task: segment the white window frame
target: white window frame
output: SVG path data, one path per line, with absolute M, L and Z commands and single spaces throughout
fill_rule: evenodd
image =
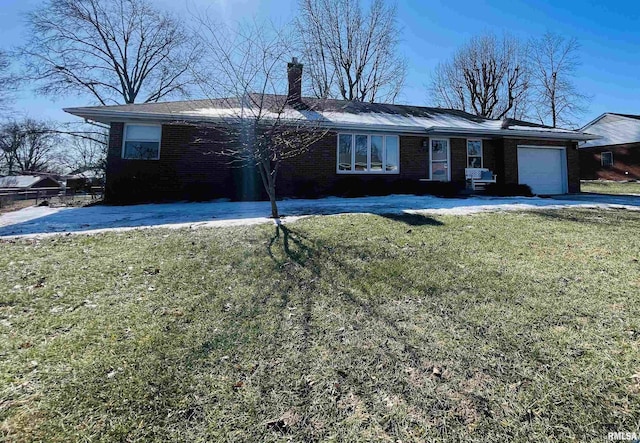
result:
M 466 168 L 471 168 L 471 166 L 469 166 L 469 158 L 472 157 L 479 157 L 477 156 L 469 156 L 469 152 L 468 147 L 469 142 L 480 142 L 480 158 L 481 162 L 479 167 L 484 169 L 484 150 L 483 141 L 484 140 L 480 139 L 475 138 L 477 139 L 467 139 L 466 142 L 466 150 L 467 154 L 466 158 L 467 158 L 466 164 L 467 164 Z
M 450 138 L 442 137 L 432 137 L 434 138 L 429 138 L 428 145 L 429 162 L 428 166 L 429 170 L 429 180 L 436 181 L 441 181 L 439 180 L 435 180 L 432 175 L 433 173 L 432 162 L 433 164 L 432 145 L 432 141 L 446 141 L 447 145 L 447 180 L 442 182 L 451 182 L 451 149 Z
M 347 132 L 340 132 L 337 134 L 336 161 L 336 174 L 357 174 L 384 175 L 396 175 L 400 173 L 400 136 L 396 134 L 388 133 Z M 357 136 L 367 136 L 367 169 L 363 171 L 355 170 L 355 140 Z M 382 137 L 383 144 L 382 149 L 382 155 L 383 159 L 382 166 L 382 170 L 374 171 L 371 170 L 371 136 L 378 136 Z M 339 168 L 340 154 L 340 135 L 346 135 L 351 136 L 351 170 L 342 170 Z M 397 169 L 394 171 L 386 171 L 387 166 L 386 161 L 387 137 L 394 137 L 397 139 L 398 159 Z
M 147 124 L 129 123 L 125 123 L 123 127 L 121 157 L 124 160 L 137 161 L 156 160 L 160 160 L 160 154 L 162 143 L 162 124 Z M 127 141 L 127 126 L 142 126 L 160 128 L 160 135 L 157 141 L 158 143 L 158 152 L 156 158 L 129 158 L 125 157 L 125 149 Z M 154 142 L 157 140 L 132 140 L 130 141 L 150 142 Z
M 614 156 L 612 151 L 604 151 L 602 152 L 601 153 L 601 166 L 603 167 L 607 167 L 609 168 L 614 166 Z M 609 154 L 611 158 L 611 160 L 610 165 L 605 165 L 604 159 L 604 155 L 606 154 Z

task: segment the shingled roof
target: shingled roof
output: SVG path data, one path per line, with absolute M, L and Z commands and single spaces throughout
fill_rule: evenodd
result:
M 58 182 L 52 178 L 47 176 L 29 175 L 18 175 L 14 176 L 10 176 L 0 177 L 0 188 L 5 188 L 28 189 L 44 181 L 51 182 L 51 186 L 59 186 Z
M 278 118 L 289 119 L 298 123 L 307 122 L 334 129 L 350 129 L 391 131 L 400 133 L 435 134 L 458 134 L 496 136 L 517 136 L 560 139 L 589 140 L 595 137 L 582 132 L 562 129 L 511 119 L 495 120 L 480 117 L 458 110 L 397 104 L 375 103 L 303 97 L 295 106 L 286 105 L 286 95 L 249 94 L 241 98 L 195 100 L 153 103 L 73 108 L 66 108 L 66 112 L 90 120 L 106 123 L 114 121 L 153 121 L 157 122 L 204 121 L 217 121 L 249 115 L 257 108 L 265 118 Z
M 600 136 L 600 139 L 588 141 L 580 145 L 580 148 L 586 148 L 615 145 L 623 144 L 640 143 L 640 116 L 636 115 L 612 113 L 604 113 L 593 121 L 584 126 L 581 130 Z

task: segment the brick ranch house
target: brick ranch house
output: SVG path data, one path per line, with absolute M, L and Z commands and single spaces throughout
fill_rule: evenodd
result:
M 312 99 L 301 96 L 302 68 L 295 60 L 288 64 L 289 95 L 259 97 L 275 104 L 285 101 L 288 115 L 295 115 L 297 122 L 307 119 L 323 127 L 327 133 L 305 153 L 284 162 L 278 175 L 277 190 L 279 196 L 308 197 L 335 194 L 336 189 L 347 186 L 370 187 L 377 193 L 392 193 L 404 189 L 400 184 L 448 182 L 465 186 L 465 167 L 483 167 L 495 173 L 499 184 L 528 184 L 536 194 L 557 194 L 580 192 L 580 177 L 577 143 L 594 137 L 579 131 L 563 130 L 511 119 L 497 120 L 483 118 L 455 110 L 391 104 Z M 214 153 L 224 142 L 224 132 L 215 130 L 216 124 L 225 125 L 224 113 L 246 102 L 245 98 L 232 100 L 201 100 L 125 105 L 72 108 L 64 110 L 78 117 L 110 125 L 105 197 L 107 202 L 153 201 L 173 199 L 201 200 L 220 197 L 252 199 L 257 196 L 255 174 L 230 166 L 229 159 Z
M 581 178 L 587 180 L 603 179 L 620 181 L 625 180 L 640 180 L 640 115 L 605 113 L 584 126 L 582 130 L 601 137 L 597 139 L 581 143 L 579 147 Z

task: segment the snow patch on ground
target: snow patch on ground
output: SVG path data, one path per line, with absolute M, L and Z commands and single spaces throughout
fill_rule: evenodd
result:
M 13 225 L 37 219 L 38 218 L 51 215 L 63 210 L 71 208 L 51 208 L 47 206 L 33 206 L 10 212 L 0 214 L 0 228 L 6 226 Z
M 82 208 L 64 208 L 32 207 L 0 215 L 0 237 L 38 237 L 63 233 L 83 233 L 90 234 L 108 231 L 123 231 L 135 229 L 161 228 L 191 228 L 248 225 L 275 222 L 267 217 L 270 212 L 269 202 L 238 202 L 216 201 L 201 203 L 180 203 L 113 206 L 100 205 Z M 309 215 L 330 215 L 348 213 L 393 214 L 403 213 L 431 215 L 466 215 L 490 211 L 510 211 L 544 209 L 583 208 L 620 209 L 640 211 L 640 198 L 627 196 L 582 195 L 552 198 L 500 197 L 441 198 L 430 196 L 396 195 L 380 197 L 348 198 L 331 197 L 315 200 L 285 200 L 278 203 L 285 224 Z

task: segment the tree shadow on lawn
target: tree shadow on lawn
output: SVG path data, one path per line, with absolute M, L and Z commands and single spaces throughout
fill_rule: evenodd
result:
M 368 329 L 376 333 L 340 350 L 341 355 L 349 355 L 345 367 L 327 365 L 338 387 L 331 393 L 333 404 L 338 405 L 350 395 L 356 397 L 368 415 L 384 419 L 380 435 L 399 437 L 408 435 L 408 429 L 416 424 L 431 429 L 429 435 L 451 438 L 464 435 L 469 426 L 483 428 L 490 434 L 500 428 L 507 432 L 525 432 L 532 424 L 552 432 L 544 423 L 557 413 L 562 424 L 577 434 L 588 430 L 570 420 L 572 406 L 559 410 L 542 408 L 533 413 L 522 411 L 523 404 L 513 404 L 508 414 L 499 403 L 505 400 L 482 384 L 499 379 L 501 384 L 522 386 L 537 385 L 522 372 L 527 370 L 562 371 L 553 361 L 552 354 L 543 352 L 531 342 L 536 338 L 512 333 L 499 327 L 481 328 L 477 320 L 459 313 L 457 302 L 441 296 L 443 289 L 455 291 L 455 288 L 413 286 L 411 292 L 423 294 L 424 299 L 418 323 L 412 321 L 412 313 L 398 308 L 404 301 L 407 288 L 392 279 L 387 280 L 389 298 L 374 291 L 375 286 L 362 285 L 362 281 L 349 285 L 364 271 L 351 263 L 362 257 L 359 251 L 326 246 L 295 229 L 279 225 L 267 248 L 269 255 L 280 270 L 288 263 L 310 272 L 313 277 L 304 300 L 303 335 L 299 352 L 306 363 L 303 372 L 311 371 L 311 362 L 324 359 L 318 354 L 317 336 L 326 336 L 328 331 L 313 325 L 323 320 L 315 318 L 313 293 L 330 290 L 335 309 L 355 313 L 344 326 L 360 336 Z M 318 394 L 311 385 L 298 399 L 301 414 L 312 421 L 317 410 Z M 400 402 L 387 415 L 380 404 L 383 391 Z M 589 403 L 588 393 L 580 390 L 567 395 L 578 405 Z M 407 428 L 406 417 L 393 418 L 398 408 L 411 412 L 413 424 Z M 280 239 L 285 259 L 278 259 L 274 253 Z M 307 438 L 322 439 L 325 435 L 305 430 Z M 372 364 L 377 361 L 386 366 L 381 375 Z M 406 223 L 405 217 L 392 216 L 383 218 Z M 389 378 L 372 382 L 370 373 Z M 496 423 L 507 420 L 510 426 L 504 429 Z M 320 345 L 329 352 L 332 347 L 330 341 Z M 424 226 L 436 226 L 441 224 L 419 221 Z M 554 318 L 541 320 L 543 329 L 546 321 L 553 323 Z M 480 353 L 475 351 L 480 345 L 486 349 Z M 540 387 L 528 391 L 532 396 Z M 322 281 L 324 286 L 320 287 L 314 281 Z M 424 321 L 425 313 L 433 319 Z M 284 278 L 294 275 L 288 270 Z
M 422 214 L 406 213 L 396 214 L 398 213 L 388 213 L 384 214 L 380 214 L 381 217 L 388 219 L 392 221 L 401 222 L 411 226 L 442 226 L 443 223 L 431 217 Z
M 286 258 L 290 259 L 294 263 L 300 266 L 306 266 L 308 261 L 314 256 L 318 246 L 316 243 L 310 241 L 309 237 L 295 231 L 279 223 L 275 228 L 275 232 L 267 247 L 267 251 L 269 256 L 280 269 L 289 261 L 277 258 L 274 254 L 273 249 L 278 241 L 282 238 L 282 248 Z M 319 273 L 317 267 L 314 272 Z
M 297 230 L 284 226 L 278 226 L 267 248 L 268 253 L 280 270 L 288 263 L 310 271 L 313 276 L 311 285 L 320 280 L 327 283 L 335 297 L 336 308 L 361 313 L 355 316 L 360 318 L 348 325 L 355 331 L 365 331 L 377 323 L 376 333 L 385 332 L 359 344 L 364 348 L 347 350 L 342 352 L 357 352 L 354 356 L 361 364 L 347 367 L 327 368 L 333 375 L 336 389 L 331 393 L 333 404 L 338 405 L 342 402 L 357 401 L 367 414 L 384 416 L 386 411 L 380 410 L 381 392 L 385 392 L 399 400 L 404 411 L 409 410 L 420 418 L 415 420 L 426 422 L 433 426 L 441 436 L 445 436 L 452 417 L 462 425 L 469 415 L 490 416 L 489 400 L 475 394 L 455 394 L 435 395 L 433 387 L 413 386 L 407 379 L 407 370 L 413 371 L 416 385 L 447 383 L 448 375 L 445 362 L 432 361 L 436 357 L 428 351 L 434 344 L 425 345 L 424 338 L 413 334 L 399 325 L 403 319 L 394 318 L 381 307 L 388 301 L 360 285 L 356 288 L 345 286 L 326 268 L 337 269 L 339 274 L 349 276 L 348 280 L 354 280 L 362 271 L 340 258 L 344 256 L 353 257 L 347 250 L 337 250 L 320 244 Z M 327 333 L 313 328 L 314 299 L 309 295 L 327 288 L 310 288 L 304 300 L 304 314 L 302 318 L 302 343 L 299 351 L 305 364 L 303 372 L 310 373 L 310 362 L 318 360 L 317 351 L 309 355 L 309 348 L 315 347 L 311 336 L 316 333 Z M 313 389 L 310 385 L 298 399 L 301 413 L 309 420 L 313 420 L 312 414 L 317 407 L 311 398 Z M 382 380 L 373 382 L 368 373 L 375 370 L 371 363 L 377 359 L 388 362 L 391 380 L 386 383 Z M 385 218 L 410 224 L 438 226 L 443 224 L 427 217 L 392 215 Z M 389 417 L 379 431 L 381 435 L 406 435 L 407 429 L 399 431 L 398 426 L 406 426 Z M 283 255 L 290 260 L 278 259 L 273 250 L 281 238 Z M 437 293 L 438 288 L 424 287 L 419 290 L 428 297 Z M 305 430 L 305 437 L 313 440 L 324 437 Z M 397 294 L 402 292 L 404 288 L 394 287 L 391 291 Z M 287 278 L 291 277 L 292 272 L 286 271 Z M 426 395 L 418 393 L 424 389 Z

